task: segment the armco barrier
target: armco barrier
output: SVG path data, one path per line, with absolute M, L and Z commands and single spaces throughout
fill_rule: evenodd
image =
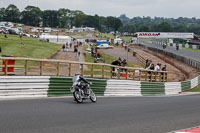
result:
M 51 77 L 50 80 L 49 88 L 48 92 L 48 96 L 67 96 L 72 95 L 70 91 L 70 89 L 72 86 L 72 78 L 70 77 Z M 103 97 L 105 89 L 106 88 L 106 84 L 107 80 L 101 79 L 94 79 L 88 78 L 87 80 L 90 82 L 92 82 L 91 88 L 92 88 L 96 95 L 102 95 Z
M 198 78 L 198 83 L 200 86 L 200 75 Z
M 179 82 L 166 82 L 165 85 L 165 94 L 167 95 L 171 95 L 180 94 L 178 93 L 182 92 L 181 83 Z
M 141 96 L 141 82 L 139 81 L 122 80 L 109 80 L 108 79 L 107 84 L 106 90 L 104 95 L 107 96 Z
M 164 83 L 153 83 L 145 82 L 141 82 L 141 92 L 143 96 L 150 96 L 148 95 L 153 96 L 151 95 L 155 96 L 160 95 L 165 95 L 165 87 Z
M 186 91 L 191 89 L 191 81 L 184 81 L 180 83 L 182 84 L 181 85 L 182 91 Z
M 151 96 L 174 95 L 178 94 L 181 92 L 189 90 L 199 85 L 200 83 L 200 76 L 188 81 L 178 82 L 165 82 L 167 83 L 161 82 L 144 82 L 128 80 L 118 80 L 90 79 L 92 78 L 86 79 L 90 82 L 93 82 L 91 86 L 95 93 L 99 96 Z M 1 76 L 0 79 L 0 98 L 19 98 L 24 97 L 22 98 L 29 97 L 44 97 L 67 96 L 72 95 L 70 92 L 70 88 L 72 85 L 72 77 L 60 77 L 38 76 Z
M 49 76 L 1 76 L 0 79 L 0 98 L 8 98 L 31 97 L 47 97 L 47 93 L 49 81 Z

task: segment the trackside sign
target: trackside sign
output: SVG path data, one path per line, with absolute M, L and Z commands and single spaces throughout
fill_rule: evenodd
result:
M 136 33 L 138 38 L 183 38 L 188 39 L 186 38 L 190 39 L 188 38 L 194 38 L 194 33 L 180 33 L 166 32 L 138 32 Z

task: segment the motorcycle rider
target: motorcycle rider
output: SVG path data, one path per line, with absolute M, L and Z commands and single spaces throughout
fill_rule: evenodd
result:
M 86 95 L 90 94 L 88 92 L 88 84 L 90 84 L 88 81 L 81 76 L 80 72 L 76 72 L 74 77 L 73 80 L 74 81 L 80 82 L 81 84 L 80 83 L 80 88 L 83 89 L 85 95 Z M 82 82 L 81 83 L 81 81 L 82 81 Z

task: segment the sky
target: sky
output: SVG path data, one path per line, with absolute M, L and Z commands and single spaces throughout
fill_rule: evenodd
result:
M 126 14 L 127 17 L 131 18 L 139 16 L 141 17 L 145 16 L 156 17 L 154 16 L 161 17 L 170 18 L 187 17 L 191 18 L 193 17 L 200 18 L 200 0 L 0 0 L 0 7 L 6 7 L 10 4 L 14 4 L 15 5 L 22 11 L 28 5 L 36 6 L 43 10 L 49 9 L 53 10 L 57 10 L 60 8 L 64 8 L 72 10 L 80 10 L 84 12 L 85 14 L 89 15 L 93 15 L 97 14 L 100 16 L 114 16 L 118 17 L 122 14 Z

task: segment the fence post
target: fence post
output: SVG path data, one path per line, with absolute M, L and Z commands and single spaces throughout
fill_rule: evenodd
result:
M 151 77 L 150 81 L 152 82 L 153 77 L 153 73 L 152 70 L 150 75 Z
M 84 64 L 80 64 L 81 66 L 81 75 L 84 76 L 83 65 Z
M 57 76 L 59 76 L 59 67 L 60 63 L 58 61 L 57 63 Z
M 128 78 L 128 70 L 127 69 L 125 70 L 126 74 L 126 81 Z
M 104 64 L 102 67 L 102 77 L 104 80 Z
M 118 68 L 118 79 L 120 79 L 120 68 Z
M 5 74 L 7 77 L 7 60 L 5 60 Z
M 145 72 L 145 81 L 147 81 L 148 76 L 148 72 L 146 70 Z
M 133 80 L 135 80 L 135 70 L 133 70 Z
M 28 62 L 29 61 L 25 60 L 25 76 L 27 76 L 28 72 Z
M 42 76 L 42 61 L 40 61 L 40 76 Z
M 94 71 L 93 66 L 92 64 L 91 71 L 91 76 L 93 79 Z
M 110 78 L 112 79 L 113 72 L 111 71 L 113 71 L 113 67 L 110 67 Z
M 69 71 L 68 75 L 70 78 L 71 74 L 71 63 L 69 63 L 69 66 L 68 71 Z
M 161 72 L 159 72 L 159 82 L 161 82 Z

